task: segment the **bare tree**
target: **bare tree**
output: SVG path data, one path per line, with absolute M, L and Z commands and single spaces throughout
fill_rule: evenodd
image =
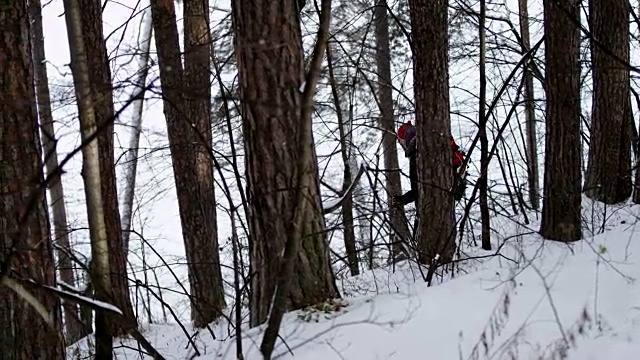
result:
M 488 200 L 488 179 L 489 157 L 489 147 L 487 135 L 487 128 L 486 99 L 487 76 L 486 75 L 486 30 L 485 26 L 486 16 L 486 0 L 480 0 L 479 33 L 480 46 L 479 53 L 479 74 L 480 80 L 479 103 L 479 128 L 480 150 L 480 175 L 478 180 L 479 194 L 479 199 L 481 218 L 481 242 L 483 250 L 491 250 L 491 233 L 490 218 Z
M 355 174 L 352 173 L 356 170 L 352 165 L 353 147 L 352 141 L 349 112 L 344 110 L 342 102 L 345 96 L 345 91 L 341 88 L 337 82 L 334 68 L 337 57 L 333 51 L 331 44 L 327 44 L 326 49 L 328 73 L 338 125 L 338 130 L 340 138 L 340 150 L 344 166 L 344 172 L 343 183 L 340 195 L 345 197 L 342 206 L 343 234 L 347 260 L 351 275 L 354 276 L 359 274 L 359 266 L 354 225 L 354 220 L 353 197 L 352 193 L 345 194 L 352 182 Z
M 575 21 L 579 21 L 579 7 L 571 0 L 544 0 L 545 57 L 546 65 L 545 79 L 546 83 L 546 132 L 544 194 L 540 233 L 544 238 L 562 241 L 573 241 L 581 239 L 581 165 L 580 108 L 580 71 L 579 56 L 580 36 L 579 27 L 567 19 L 566 12 L 572 15 Z
M 183 235 L 183 240 L 185 245 L 190 286 L 191 315 L 195 326 L 203 327 L 220 316 L 224 303 L 216 235 L 215 200 L 213 190 L 213 175 L 209 157 L 204 161 L 201 153 L 210 148 L 211 131 L 210 124 L 204 123 L 209 120 L 208 103 L 205 111 L 203 100 L 190 90 L 194 85 L 202 92 L 202 84 L 195 79 L 196 76 L 205 77 L 208 88 L 209 66 L 203 67 L 201 62 L 208 64 L 210 39 L 207 37 L 198 41 L 207 43 L 194 50 L 194 44 L 188 44 L 185 57 L 189 57 L 189 79 L 187 87 L 189 93 L 185 94 L 183 69 L 179 44 L 174 3 L 172 0 L 151 0 L 153 28 L 158 55 L 164 110 L 166 120 Z M 201 31 L 203 18 L 202 10 L 205 2 L 185 2 L 185 22 L 189 22 L 185 27 L 185 33 L 189 32 L 188 43 L 197 37 L 190 32 L 194 29 Z M 192 110 L 187 110 L 186 95 L 190 104 L 198 107 Z M 188 119 L 189 115 L 201 117 L 199 119 Z M 203 49 L 207 57 L 202 59 Z
M 131 137 L 129 143 L 128 151 L 126 154 L 126 166 L 124 172 L 124 181 L 122 213 L 123 245 L 125 257 L 129 251 L 130 230 L 132 226 L 133 208 L 138 159 L 138 152 L 140 137 L 142 131 L 143 109 L 147 77 L 149 70 L 149 54 L 152 35 L 152 25 L 151 12 L 148 7 L 142 14 L 141 29 L 138 41 L 139 49 L 138 65 L 139 69 L 135 83 L 137 87 L 136 92 L 136 99 L 133 103 L 133 117 L 131 125 Z
M 235 0 L 232 4 L 232 15 L 234 24 L 236 56 L 238 60 L 239 78 L 248 181 L 251 267 L 251 326 L 259 325 L 267 319 L 272 304 L 282 299 L 287 309 L 296 309 L 323 301 L 338 295 L 331 269 L 320 195 L 316 160 L 311 125 L 311 99 L 304 103 L 300 89 L 304 87 L 305 91 L 315 91 L 312 79 L 305 80 L 301 33 L 295 1 L 287 0 L 276 2 L 261 0 L 246 2 Z M 290 283 L 286 292 L 279 286 L 275 301 L 276 284 L 287 276 Z M 287 263 L 294 270 L 286 274 L 280 271 Z M 283 259 L 286 253 L 292 257 L 289 264 Z
M 383 130 L 382 144 L 385 168 L 390 171 L 385 174 L 386 187 L 388 203 L 390 204 L 393 196 L 402 193 L 400 173 L 392 170 L 399 169 L 399 163 L 395 132 L 394 113 L 394 107 L 392 91 L 393 87 L 391 75 L 391 57 L 388 12 L 388 5 L 386 0 L 375 0 L 374 18 L 376 45 L 377 89 L 380 114 L 380 126 Z M 393 246 L 393 257 L 397 258 L 403 251 L 403 242 L 407 242 L 411 236 L 406 220 L 404 208 L 390 206 L 389 217 L 391 228 L 391 242 Z
M 593 66 L 593 92 L 591 134 L 589 148 L 589 158 L 584 189 L 588 197 L 610 204 L 622 202 L 629 198 L 632 192 L 631 169 L 631 131 L 628 120 L 629 72 L 628 64 L 629 58 L 629 2 L 625 0 L 589 0 L 589 21 L 592 35 L 597 42 L 591 40 L 591 54 Z
M 44 178 L 38 127 L 32 57 L 29 45 L 30 27 L 26 0 L 7 0 L 0 2 L 0 22 L 3 28 L 0 38 L 0 130 L 0 187 L 2 194 L 0 205 L 0 305 L 0 348 L 3 359 L 19 360 L 40 359 L 60 359 L 65 357 L 59 299 L 41 289 L 27 290 L 11 278 L 28 279 L 49 286 L 56 286 L 56 277 L 45 190 L 42 184 Z M 37 302 L 45 313 L 40 313 L 28 297 Z M 33 206 L 27 205 L 34 196 Z
M 53 217 L 54 239 L 58 261 L 58 269 L 61 281 L 74 288 L 76 284 L 73 262 L 71 256 L 73 250 L 70 243 L 64 191 L 58 167 L 57 140 L 55 136 L 54 121 L 51 108 L 51 100 L 48 81 L 40 0 L 32 0 L 29 4 L 29 8 L 31 24 L 31 43 L 33 55 L 35 85 L 40 125 L 40 131 L 45 161 L 46 172 L 51 178 L 48 186 Z M 88 335 L 80 319 L 77 304 L 63 300 L 65 334 L 66 341 L 71 344 Z
M 525 85 L 524 89 L 525 109 L 526 139 L 526 153 L 529 194 L 529 201 L 533 209 L 537 210 L 539 207 L 539 180 L 537 138 L 535 111 L 535 98 L 533 78 L 534 80 L 534 70 L 531 66 L 524 67 Z M 520 29 L 524 51 L 530 50 L 530 32 L 528 8 L 528 0 L 518 0 Z
M 452 193 L 453 182 L 452 159 L 450 143 L 450 129 L 448 67 L 448 2 L 444 0 L 409 0 L 411 21 L 414 71 L 414 85 L 417 133 L 419 198 L 418 203 L 420 220 L 419 229 L 419 255 L 421 263 L 430 263 L 434 261 L 445 263 L 451 261 L 455 252 L 455 224 L 454 201 Z

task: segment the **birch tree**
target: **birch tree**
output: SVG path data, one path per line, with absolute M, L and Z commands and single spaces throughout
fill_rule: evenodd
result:
M 123 240 L 124 254 L 128 254 L 129 250 L 130 231 L 132 227 L 133 203 L 134 199 L 138 159 L 138 153 L 140 138 L 142 130 L 143 112 L 143 108 L 145 101 L 145 95 L 146 83 L 149 70 L 149 58 L 150 46 L 152 38 L 152 21 L 150 8 L 148 8 L 142 13 L 141 28 L 138 40 L 139 55 L 138 60 L 138 73 L 135 82 L 136 90 L 136 98 L 132 104 L 133 110 L 131 126 L 131 137 L 129 141 L 128 151 L 126 154 L 126 162 L 124 173 L 124 186 L 123 193 L 122 218 Z

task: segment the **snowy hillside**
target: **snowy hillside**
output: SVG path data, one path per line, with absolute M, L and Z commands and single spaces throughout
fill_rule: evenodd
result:
M 565 358 L 579 360 L 630 359 L 640 350 L 640 288 L 634 280 L 640 276 L 640 236 L 636 230 L 640 208 L 635 205 L 606 209 L 608 216 L 606 231 L 571 245 L 542 240 L 530 230 L 538 227 L 534 222 L 530 228 L 507 218 L 495 219 L 495 229 L 504 229 L 495 236 L 499 256 L 467 249 L 467 260 L 460 263 L 458 277 L 427 288 L 416 265 L 405 262 L 395 269 L 378 269 L 340 282 L 344 298 L 341 303 L 287 314 L 276 350 L 277 359 L 327 360 L 414 359 L 557 359 Z M 233 327 L 228 322 L 210 325 L 212 332 L 204 330 L 197 334 L 189 325 L 168 324 L 144 326 L 144 334 L 167 359 L 236 359 L 236 344 Z M 246 360 L 261 359 L 259 348 L 262 328 L 242 330 L 244 356 Z M 116 342 L 117 359 L 146 359 L 134 341 Z M 69 349 L 70 358 L 81 358 L 90 338 Z M 602 212 L 586 204 L 591 202 L 585 199 L 585 215 L 593 219 L 593 213 Z

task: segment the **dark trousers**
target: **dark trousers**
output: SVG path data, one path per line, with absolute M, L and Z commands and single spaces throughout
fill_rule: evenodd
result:
M 409 171 L 411 190 L 402 195 L 396 197 L 396 202 L 401 205 L 405 205 L 418 200 L 418 184 L 417 173 L 416 160 L 415 156 L 410 158 L 410 164 Z M 458 183 L 457 183 L 453 192 L 454 198 L 456 201 L 461 199 L 464 195 L 467 183 L 465 177 L 458 179 Z M 456 175 L 459 167 L 453 167 L 452 170 L 454 179 L 456 179 Z
M 397 197 L 396 200 L 399 204 L 404 205 L 408 204 L 412 202 L 417 201 L 418 197 L 418 181 L 417 176 L 416 157 L 415 156 L 408 158 L 410 159 L 409 174 L 411 187 L 410 191 L 409 191 L 404 194 Z

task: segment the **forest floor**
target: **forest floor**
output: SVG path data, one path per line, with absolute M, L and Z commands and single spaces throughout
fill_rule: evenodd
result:
M 640 286 L 635 281 L 640 275 L 640 232 L 636 230 L 640 216 L 640 207 L 628 205 L 596 209 L 586 198 L 583 213 L 585 221 L 584 240 L 571 244 L 544 241 L 535 233 L 539 225 L 536 220 L 525 226 L 515 217 L 492 217 L 494 251 L 483 251 L 471 245 L 465 247 L 456 277 L 428 287 L 415 263 L 405 262 L 392 268 L 381 268 L 338 281 L 343 295 L 342 302 L 289 313 L 285 316 L 274 358 L 316 360 L 432 359 L 436 360 L 475 359 L 550 359 L 611 360 L 635 358 L 640 351 Z M 236 341 L 233 328 L 227 320 L 198 332 L 187 324 L 143 325 L 143 333 L 167 359 L 236 359 Z M 246 360 L 260 360 L 259 347 L 263 328 L 243 329 L 243 353 Z M 126 339 L 115 342 L 117 359 L 146 359 L 135 341 Z M 81 358 L 92 341 L 88 338 L 70 347 L 69 359 Z

